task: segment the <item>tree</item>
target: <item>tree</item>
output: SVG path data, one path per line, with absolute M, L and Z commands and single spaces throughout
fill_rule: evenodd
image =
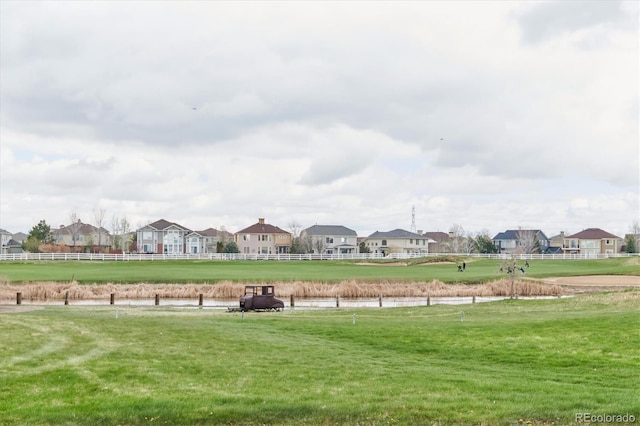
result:
M 450 246 L 451 252 L 456 253 L 462 253 L 467 252 L 467 239 L 464 228 L 461 225 L 455 224 L 449 229 L 450 241 Z
M 226 253 L 239 253 L 239 249 L 237 245 L 234 241 L 229 241 L 224 247 L 223 252 Z
M 104 221 L 105 211 L 104 209 L 100 209 L 96 210 L 94 208 L 93 212 L 95 224 L 98 230 L 98 246 L 100 251 L 102 251 L 102 234 Z
M 476 237 L 474 242 L 475 244 L 475 248 L 478 253 L 488 254 L 489 253 L 496 253 L 497 249 L 493 243 L 492 239 L 488 235 L 485 231 L 481 231 Z
M 366 246 L 364 241 L 363 241 L 359 243 L 359 252 L 362 253 L 370 253 L 370 248 Z
M 294 218 L 288 224 L 290 231 L 292 235 L 292 239 L 290 253 L 293 254 L 301 254 L 305 253 L 305 251 L 302 243 L 300 234 L 301 230 L 301 226 Z
M 525 254 L 536 253 L 540 253 L 540 247 L 539 242 L 537 238 L 536 231 L 532 230 L 525 230 L 521 228 L 517 232 L 516 239 L 517 237 L 517 248 L 519 248 L 521 252 Z
M 79 235 L 80 228 L 82 224 L 80 220 L 76 211 L 72 211 L 69 217 L 70 221 L 70 225 L 68 227 L 72 240 L 73 251 L 75 252 L 76 245 Z
M 32 238 L 38 241 L 42 244 L 51 244 L 54 240 L 53 235 L 51 231 L 51 227 L 47 224 L 45 220 L 41 220 L 40 222 L 31 229 L 28 235 L 28 238 Z
M 629 226 L 629 234 L 625 237 L 625 241 L 626 247 L 625 249 L 626 253 L 638 253 L 640 246 L 640 224 L 638 220 L 636 220 Z

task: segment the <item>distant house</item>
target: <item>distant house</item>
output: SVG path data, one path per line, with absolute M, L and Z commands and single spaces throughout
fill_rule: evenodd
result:
M 340 225 L 314 225 L 301 232 L 300 237 L 303 240 L 308 240 L 311 252 L 317 254 L 354 254 L 359 252 L 359 250 L 356 231 Z
M 549 240 L 541 230 L 529 230 L 520 229 L 516 230 L 509 230 L 497 234 L 492 240 L 499 254 L 500 253 L 513 253 L 517 252 L 526 253 L 546 253 L 550 245 Z
M 439 232 L 424 232 L 418 231 L 418 233 L 433 240 L 434 242 L 429 244 L 429 253 L 451 253 L 451 235 L 448 233 L 437 231 Z
M 381 254 L 385 256 L 393 253 L 414 254 L 423 254 L 425 255 L 429 253 L 429 245 L 436 241 L 424 235 L 400 229 L 395 230 L 384 232 L 376 231 L 364 240 L 364 244 L 369 249 L 371 253 Z
M 562 254 L 565 235 L 565 231 L 561 231 L 560 233 L 549 238 L 549 243 L 550 245 L 546 253 L 553 254 Z
M 168 254 L 182 254 L 187 253 L 186 236 L 192 233 L 191 230 L 179 224 L 160 219 L 137 230 L 136 232 L 138 252 L 143 253 Z
M 0 244 L 1 250 L 0 254 L 6 254 L 9 252 L 8 245 L 9 242 L 12 238 L 12 234 L 4 229 L 0 229 Z
M 57 229 L 51 231 L 53 238 L 55 244 L 67 246 L 74 252 L 89 251 L 100 251 L 109 250 L 112 245 L 112 238 L 109 232 L 104 228 L 99 228 L 92 225 L 83 223 L 80 220 L 67 226 L 62 225 Z
M 234 240 L 238 247 L 240 253 L 251 254 L 286 254 L 290 253 L 292 240 L 292 234 L 276 226 L 265 223 L 265 218 L 259 218 L 258 222 L 234 234 Z
M 579 254 L 585 256 L 596 256 L 599 254 L 611 254 L 618 253 L 621 249 L 623 242 L 622 238 L 598 228 L 589 228 L 579 232 L 568 236 L 564 238 L 563 248 L 563 252 L 569 254 Z
M 217 246 L 219 242 L 224 243 L 233 239 L 233 235 L 226 231 L 221 231 L 213 228 L 209 228 L 202 231 L 194 231 L 186 235 L 187 247 L 187 253 L 192 254 L 198 254 L 217 253 Z

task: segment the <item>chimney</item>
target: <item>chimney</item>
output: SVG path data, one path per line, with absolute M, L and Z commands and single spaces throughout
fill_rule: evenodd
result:
M 423 235 L 423 230 L 417 230 L 417 232 L 419 235 Z
M 265 223 L 265 219 L 263 218 L 259 218 L 258 221 L 259 224 L 263 224 Z

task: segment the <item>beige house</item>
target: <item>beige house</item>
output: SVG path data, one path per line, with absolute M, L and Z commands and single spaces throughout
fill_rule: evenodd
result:
M 598 228 L 589 228 L 572 235 L 566 236 L 563 243 L 563 253 L 570 254 L 579 254 L 585 256 L 596 256 L 600 254 L 614 254 L 620 252 L 623 243 L 623 239 Z
M 79 220 L 67 226 L 62 225 L 57 229 L 51 231 L 55 244 L 67 246 L 74 252 L 79 252 L 86 251 L 97 252 L 110 251 L 113 240 L 111 235 L 106 229 L 96 227 L 92 225 L 83 223 Z
M 429 244 L 436 244 L 436 241 L 424 235 L 400 229 L 396 229 L 391 231 L 385 232 L 376 231 L 364 240 L 365 247 L 368 247 L 371 253 L 386 255 L 397 253 L 425 255 L 429 253 Z
M 258 223 L 250 226 L 234 234 L 234 240 L 238 247 L 240 253 L 249 254 L 286 254 L 290 253 L 292 238 L 292 234 L 276 226 L 265 223 L 265 218 L 259 218 Z

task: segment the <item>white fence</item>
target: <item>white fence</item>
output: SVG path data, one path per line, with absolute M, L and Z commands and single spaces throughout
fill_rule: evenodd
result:
M 231 261 L 235 260 L 266 261 L 344 260 L 370 260 L 391 259 L 404 260 L 428 257 L 450 256 L 501 259 L 510 259 L 514 257 L 510 254 L 442 253 L 424 254 L 396 253 L 385 256 L 371 253 L 367 254 L 255 254 L 229 253 L 193 254 L 176 254 L 172 255 L 158 254 L 132 254 L 68 253 L 21 253 L 17 254 L 0 254 L 0 261 L 154 261 L 187 260 Z M 622 253 L 618 254 L 578 255 L 574 254 L 523 254 L 515 255 L 515 259 L 526 260 L 539 260 L 562 259 L 570 260 L 583 259 L 596 259 L 639 256 L 639 254 L 630 254 Z

